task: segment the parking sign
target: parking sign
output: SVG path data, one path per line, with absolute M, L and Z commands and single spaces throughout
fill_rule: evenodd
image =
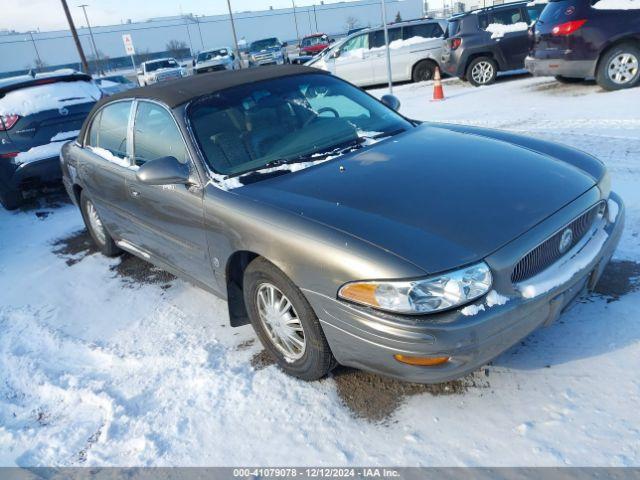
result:
M 135 51 L 131 36 L 130 34 L 123 34 L 122 37 L 125 48 L 126 54 L 130 56 L 135 55 Z

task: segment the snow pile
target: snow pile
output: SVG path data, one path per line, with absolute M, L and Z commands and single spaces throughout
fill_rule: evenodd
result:
M 602 10 L 625 10 L 640 9 L 640 0 L 601 0 L 596 3 L 592 8 Z
M 74 131 L 60 132 L 53 137 L 51 138 L 51 142 L 53 142 L 72 139 L 77 137 L 79 133 L 79 129 Z
M 72 82 L 61 82 L 30 87 L 9 92 L 0 101 L 0 115 L 13 114 L 24 116 L 48 110 L 55 110 L 65 107 L 86 103 L 94 102 L 101 98 L 101 91 L 94 83 L 85 81 L 74 81 Z
M 460 310 L 460 313 L 465 316 L 474 316 L 481 312 L 486 310 L 494 306 L 500 306 L 505 304 L 509 301 L 508 297 L 501 295 L 494 290 L 492 290 L 486 295 L 484 304 L 473 304 L 466 307 Z
M 519 32 L 528 30 L 528 25 L 524 22 L 517 22 L 517 23 L 509 25 L 498 24 L 494 23 L 487 26 L 485 30 L 491 33 L 491 38 L 496 39 L 504 37 L 504 35 L 508 33 Z
M 19 153 L 13 160 L 14 164 L 20 165 L 42 160 L 59 157 L 62 146 L 67 142 L 64 141 L 60 141 L 39 146 L 33 147 L 27 151 Z

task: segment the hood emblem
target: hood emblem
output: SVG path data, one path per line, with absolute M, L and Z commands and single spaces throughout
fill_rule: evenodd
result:
M 58 109 L 59 114 L 62 116 L 67 116 L 69 114 L 69 110 L 65 107 L 62 107 Z
M 564 254 L 571 246 L 573 242 L 573 232 L 571 228 L 566 228 L 563 232 L 561 236 L 560 242 L 558 247 L 559 253 Z

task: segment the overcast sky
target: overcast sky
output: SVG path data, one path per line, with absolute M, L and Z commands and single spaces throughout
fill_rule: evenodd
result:
M 77 26 L 86 25 L 81 9 L 77 6 L 83 3 L 89 4 L 87 11 L 92 25 L 105 25 L 124 22 L 128 19 L 134 20 L 143 20 L 153 17 L 177 15 L 181 13 L 206 14 L 218 14 L 227 12 L 227 0 L 67 0 L 69 6 Z M 63 28 L 67 26 L 60 0 L 0 0 L 2 7 L 0 15 L 0 29 L 5 29 L 22 31 L 39 29 L 43 31 Z M 276 8 L 291 7 L 291 0 L 230 0 L 234 11 L 255 10 L 268 9 L 270 5 Z M 295 0 L 296 5 L 304 5 L 319 4 L 321 0 Z M 325 3 L 334 3 L 339 0 L 325 0 Z

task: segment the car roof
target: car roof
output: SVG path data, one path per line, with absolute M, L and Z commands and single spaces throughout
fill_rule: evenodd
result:
M 165 57 L 156 59 L 150 60 L 148 60 L 144 62 L 141 63 L 146 64 L 158 62 L 170 60 L 172 60 L 176 61 L 175 58 L 171 57 Z
M 116 100 L 129 99 L 143 99 L 159 101 L 171 108 L 175 108 L 196 98 L 229 88 L 250 83 L 294 75 L 314 73 L 319 74 L 329 74 L 326 71 L 300 65 L 288 64 L 290 65 L 277 65 L 231 71 L 230 70 L 190 76 L 180 79 L 162 82 L 143 87 L 135 88 L 103 99 L 97 106 Z
M 412 19 L 389 23 L 387 25 L 387 29 L 394 28 L 415 24 L 428 23 L 443 23 L 447 21 L 447 19 L 441 18 L 426 17 L 424 18 Z M 352 35 L 361 34 L 384 29 L 383 25 L 378 25 L 380 26 L 366 27 L 356 32 L 352 33 Z
M 451 16 L 448 20 L 455 20 L 471 15 L 477 14 L 481 12 L 491 11 L 496 10 L 517 6 L 524 6 L 532 2 L 528 1 L 516 1 L 502 4 L 498 4 L 490 6 L 474 9 Z
M 305 38 L 309 38 L 325 36 L 327 35 L 324 33 L 314 33 L 303 36 L 303 40 Z
M 5 78 L 0 80 L 0 97 L 11 91 L 44 84 L 50 81 L 91 81 L 92 77 L 86 74 L 69 69 L 63 69 L 56 71 L 43 73 L 32 75 L 23 75 Z

